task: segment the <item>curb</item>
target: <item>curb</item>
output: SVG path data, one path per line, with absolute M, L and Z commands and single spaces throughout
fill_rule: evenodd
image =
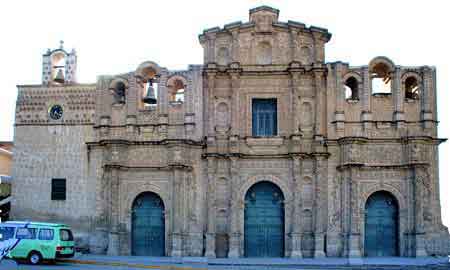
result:
M 178 270 L 207 270 L 207 268 L 184 267 L 179 266 L 167 265 L 151 265 L 139 264 L 135 264 L 116 262 L 108 262 L 96 261 L 82 260 L 67 259 L 63 260 L 58 260 L 57 263 L 70 263 L 75 264 L 96 265 L 104 266 L 123 267 L 139 268 L 146 269 L 157 269 Z
M 436 267 L 440 269 L 439 267 L 448 267 L 448 263 L 441 263 L 440 262 L 422 265 L 404 265 L 374 264 L 350 265 L 352 264 L 336 265 L 332 264 L 326 265 L 317 264 L 319 265 L 299 264 L 301 265 L 290 264 L 292 265 L 279 263 L 270 264 L 270 266 L 287 267 L 295 267 L 315 269 L 326 269 L 329 267 L 333 267 L 333 269 L 350 269 L 347 267 L 354 267 L 354 269 L 371 269 L 372 267 L 382 269 L 404 269 L 405 266 L 411 269 L 427 269 L 427 267 Z M 58 260 L 57 263 L 66 263 L 90 265 L 95 265 L 117 267 L 127 267 L 147 269 L 183 270 L 208 270 L 208 268 L 202 267 L 204 265 L 196 263 L 200 266 L 199 267 L 183 266 L 178 262 L 179 266 L 167 264 L 161 265 L 151 265 L 139 263 L 112 262 L 102 261 L 86 260 L 68 259 L 64 259 L 62 260 Z M 205 265 L 224 266 L 231 266 L 258 267 L 267 266 L 267 264 L 251 263 L 252 264 L 240 263 L 229 264 L 218 262 L 210 262 Z M 196 264 L 194 261 L 192 264 Z

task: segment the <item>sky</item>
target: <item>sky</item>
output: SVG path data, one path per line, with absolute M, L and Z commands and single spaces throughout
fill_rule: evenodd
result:
M 304 1 L 300 0 L 282 1 L 218 0 L 200 1 L 174 1 L 170 0 L 84 1 L 15 0 L 0 2 L 0 141 L 12 140 L 17 84 L 41 84 L 42 54 L 49 48 L 58 48 L 60 40 L 64 40 L 65 48 L 78 50 L 78 81 L 84 83 L 94 83 L 97 75 L 122 73 L 134 70 L 142 61 L 151 60 L 170 69 L 184 69 L 190 64 L 201 64 L 203 59 L 201 47 L 197 36 L 205 29 L 237 21 L 248 21 L 248 9 L 264 4 L 280 9 L 280 21 L 294 20 L 328 29 L 333 35 L 326 48 L 326 61 L 331 62 L 339 60 L 355 65 L 366 65 L 374 56 L 385 55 L 399 65 L 412 66 L 426 65 L 437 66 L 439 137 L 450 138 L 450 119 L 446 118 L 450 111 L 446 101 L 450 99 L 448 88 L 450 81 L 450 59 L 448 29 L 450 22 L 448 1 L 391 1 L 380 0 L 374 1 Z M 440 145 L 440 181 L 442 214 L 445 225 L 450 226 L 450 168 L 447 161 L 450 157 L 450 142 Z

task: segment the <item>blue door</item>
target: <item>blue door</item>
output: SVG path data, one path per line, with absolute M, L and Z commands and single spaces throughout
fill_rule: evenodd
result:
M 398 256 L 398 207 L 396 199 L 388 192 L 381 191 L 375 193 L 370 196 L 366 203 L 365 210 L 365 256 Z
M 154 193 L 146 192 L 139 195 L 135 200 L 132 207 L 132 255 L 143 256 L 164 256 L 165 244 L 165 232 L 164 209 L 164 205 L 160 197 Z
M 245 223 L 244 227 L 245 257 L 284 257 L 284 207 L 283 203 L 284 199 L 282 192 L 277 186 L 269 182 L 260 182 L 251 187 L 247 192 L 245 199 L 245 206 L 244 215 Z

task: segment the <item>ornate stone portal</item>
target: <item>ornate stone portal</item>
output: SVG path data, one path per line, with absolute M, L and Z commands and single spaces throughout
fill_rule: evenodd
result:
M 286 257 L 365 257 L 368 249 L 401 256 L 446 255 L 450 250 L 449 230 L 441 223 L 438 177 L 438 145 L 445 140 L 437 138 L 435 69 L 430 67 L 401 67 L 384 57 L 377 57 L 366 66 L 355 67 L 343 62 L 325 63 L 325 45 L 332 36 L 327 30 L 293 21 L 279 22 L 279 10 L 264 6 L 250 10 L 249 22 L 238 22 L 206 30 L 198 37 L 204 50 L 204 65 L 192 65 L 184 71 L 171 71 L 151 61 L 143 62 L 135 71 L 111 76 L 99 76 L 96 84 L 76 84 L 76 54 L 62 47 L 44 54 L 44 73 L 42 85 L 20 85 L 16 111 L 12 214 L 14 219 L 58 221 L 70 224 L 74 229 L 77 245 L 94 253 L 132 255 L 135 241 L 161 239 L 158 246 L 145 245 L 168 256 L 246 257 L 248 237 L 258 237 L 262 254 L 265 246 L 270 247 L 270 240 L 279 237 L 267 230 L 271 217 L 262 209 L 253 208 L 263 222 L 259 228 L 264 234 L 246 233 L 246 208 L 255 197 L 245 195 L 255 184 L 266 181 L 276 185 L 283 194 L 275 196 L 282 219 L 282 254 Z M 394 221 L 398 235 L 393 236 L 394 250 L 365 244 L 367 223 L 366 202 L 377 191 L 387 192 L 396 202 L 398 213 Z M 151 192 L 161 203 L 164 235 L 141 226 L 139 232 L 133 231 L 133 223 L 154 212 L 133 211 L 134 200 L 143 192 Z M 66 179 L 66 200 L 51 200 L 52 178 Z M 256 136 L 263 129 L 271 125 L 270 135 Z M 156 105 L 147 98 L 156 92 Z M 258 102 L 264 105 L 261 111 L 255 109 Z

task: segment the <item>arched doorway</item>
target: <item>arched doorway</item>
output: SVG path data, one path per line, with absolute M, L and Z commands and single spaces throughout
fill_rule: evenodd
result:
M 145 192 L 137 196 L 132 205 L 132 235 L 131 239 L 132 243 L 132 255 L 143 256 L 164 256 L 165 252 L 165 231 L 164 208 L 163 200 L 157 194 L 150 192 Z
M 274 184 L 269 182 L 263 181 L 252 186 L 247 192 L 245 197 L 244 224 L 244 238 L 245 246 L 244 255 L 247 257 L 284 257 L 284 197 L 282 191 Z
M 365 206 L 365 240 L 364 244 L 365 248 L 365 256 L 398 256 L 398 204 L 394 196 L 385 191 L 380 191 L 372 194 L 368 199 Z

